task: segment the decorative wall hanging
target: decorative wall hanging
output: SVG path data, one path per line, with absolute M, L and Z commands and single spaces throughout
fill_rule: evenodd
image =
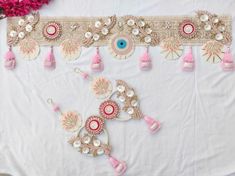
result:
M 100 103 L 97 114 L 90 114 L 83 124 L 81 115 L 75 111 L 62 112 L 59 106 L 53 102 L 51 98 L 47 99 L 48 103 L 52 105 L 54 111 L 59 113 L 61 116 L 60 120 L 62 126 L 66 131 L 70 132 L 74 132 L 77 134 L 68 140 L 69 144 L 73 145 L 73 148 L 85 155 L 96 157 L 98 156 L 107 155 L 111 164 L 115 171 L 116 175 L 123 175 L 127 168 L 127 164 L 123 161 L 119 161 L 111 155 L 111 151 L 112 147 L 109 143 L 109 139 L 108 132 L 106 128 L 106 121 L 118 120 L 121 121 L 127 121 L 131 119 L 141 119 L 143 118 L 146 122 L 151 133 L 156 133 L 160 128 L 160 122 L 150 117 L 143 114 L 140 108 L 140 103 L 137 95 L 134 89 L 128 85 L 125 81 L 121 80 L 116 80 L 116 85 L 112 86 L 111 81 L 104 77 L 94 78 L 77 68 L 75 68 L 74 72 L 81 74 L 84 79 L 92 81 L 92 91 L 96 97 L 105 99 Z M 122 112 L 127 114 L 123 116 Z M 114 92 L 112 88 L 115 87 Z
M 81 47 L 97 47 L 96 54 L 92 57 L 91 68 L 94 71 L 103 71 L 104 65 L 99 50 L 99 46 L 107 46 L 113 56 L 119 59 L 126 59 L 134 52 L 135 46 L 153 47 L 160 45 L 162 56 L 169 60 L 174 60 L 181 57 L 185 46 L 203 45 L 202 50 L 202 56 L 208 61 L 214 63 L 221 62 L 224 55 L 224 49 L 232 43 L 232 21 L 231 16 L 220 16 L 204 11 L 197 11 L 195 16 L 157 16 L 147 17 L 126 16 L 118 17 L 114 16 L 106 17 L 65 17 L 67 18 L 39 17 L 38 13 L 20 18 L 8 18 L 8 28 L 7 37 L 9 46 L 15 46 L 20 45 L 21 41 L 26 39 L 30 41 L 35 41 L 31 48 L 35 52 L 28 51 L 32 56 L 28 54 L 23 56 L 31 58 L 37 54 L 34 47 L 37 43 L 41 46 L 60 46 L 62 56 L 68 61 L 73 60 L 78 58 L 81 52 Z M 149 70 L 151 67 L 151 61 L 148 49 L 140 60 L 140 66 L 141 70 Z M 190 54 L 182 57 L 183 61 L 191 69 L 182 69 L 186 71 L 193 70 L 195 61 L 190 60 L 188 56 L 191 57 L 192 51 Z M 20 47 L 21 53 L 25 53 L 24 48 Z M 27 50 L 31 50 L 28 46 Z

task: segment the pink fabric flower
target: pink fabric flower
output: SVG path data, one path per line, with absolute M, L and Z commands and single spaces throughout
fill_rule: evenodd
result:
M 0 8 L 3 12 L 3 13 L 6 17 L 17 16 L 23 16 L 28 14 L 32 10 L 38 10 L 44 4 L 48 4 L 50 0 L 0 0 Z

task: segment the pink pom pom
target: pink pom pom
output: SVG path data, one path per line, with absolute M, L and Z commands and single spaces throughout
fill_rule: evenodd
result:
M 81 75 L 83 79 L 88 79 L 89 78 L 89 74 L 84 72 L 82 72 Z
M 104 67 L 103 66 L 102 60 L 99 52 L 99 48 L 97 46 L 96 53 L 92 58 L 91 67 L 91 68 L 93 71 L 98 72 L 103 71 Z
M 44 61 L 44 68 L 51 70 L 55 69 L 56 67 L 56 63 L 54 54 L 53 49 L 53 48 L 52 46 L 50 51 L 46 57 Z
M 234 64 L 231 51 L 230 52 L 230 48 L 228 48 L 226 52 L 225 51 L 224 55 L 221 65 L 223 70 L 226 71 L 233 71 L 234 69 Z
M 112 166 L 115 170 L 115 173 L 118 175 L 122 175 L 126 172 L 127 166 L 125 162 L 121 161 L 119 161 L 115 158 L 111 156 L 110 155 L 109 160 Z
M 193 71 L 195 66 L 194 60 L 192 52 L 192 48 L 191 46 L 189 51 L 183 58 L 182 70 L 185 71 Z
M 60 108 L 57 104 L 53 104 L 53 111 L 56 112 L 60 112 Z
M 155 120 L 152 118 L 148 116 L 145 116 L 144 119 L 147 124 L 149 129 L 152 134 L 157 132 L 157 130 L 158 132 L 161 126 L 159 121 Z
M 5 55 L 5 60 L 4 64 L 5 68 L 9 70 L 13 70 L 16 66 L 16 62 L 15 55 L 13 52 L 11 47 L 10 46 L 9 50 Z
M 148 48 L 147 48 L 143 55 L 140 57 L 140 64 L 139 65 L 141 70 L 147 71 L 145 70 L 150 70 L 152 66 L 151 60 L 151 56 L 150 58 L 148 51 Z

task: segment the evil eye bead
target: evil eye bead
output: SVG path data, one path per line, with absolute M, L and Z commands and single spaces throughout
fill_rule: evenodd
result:
M 31 24 L 34 20 L 34 16 L 33 15 L 29 15 L 27 18 L 27 19 Z
M 131 103 L 132 106 L 134 107 L 138 106 L 138 101 L 136 100 L 132 100 Z
M 150 34 L 152 33 L 152 29 L 150 28 L 146 28 L 145 32 L 149 35 Z
M 151 38 L 150 36 L 146 36 L 144 39 L 145 43 L 150 43 L 152 39 Z
M 81 145 L 81 141 L 80 140 L 76 140 L 75 142 L 74 140 L 73 147 L 75 148 L 79 148 Z
M 122 85 L 118 85 L 117 88 L 117 90 L 121 93 L 125 91 L 125 86 Z
M 89 133 L 93 135 L 95 135 L 99 134 L 103 131 L 104 127 L 104 120 L 97 116 L 92 116 L 90 117 L 86 120 L 85 127 L 88 132 Z
M 90 32 L 86 32 L 85 34 L 85 38 L 89 39 L 90 38 L 92 37 L 92 33 Z
M 97 139 L 93 141 L 93 145 L 96 147 L 99 147 L 101 144 L 100 140 Z
M 24 19 L 20 19 L 18 22 L 19 27 L 20 26 L 23 26 L 25 24 L 25 20 Z
M 123 96 L 119 96 L 119 98 L 118 98 L 120 102 L 125 102 L 125 97 Z
M 24 32 L 20 32 L 18 35 L 19 38 L 22 39 L 25 37 L 25 33 Z
M 31 32 L 33 28 L 30 24 L 28 24 L 25 26 L 25 30 L 28 32 Z
M 86 144 L 89 144 L 91 140 L 92 139 L 88 136 L 86 136 L 83 138 L 83 142 Z
M 97 154 L 100 155 L 104 154 L 104 150 L 102 148 L 98 148 L 100 149 L 97 149 Z
M 96 21 L 95 24 L 95 25 L 96 28 L 100 28 L 102 24 L 101 23 L 100 21 Z
M 131 115 L 134 113 L 134 109 L 131 107 L 127 109 L 127 113 Z
M 215 38 L 218 42 L 219 41 L 223 40 L 223 36 L 222 33 L 217 33 L 219 34 L 216 34 Z
M 108 119 L 113 119 L 117 117 L 119 113 L 119 108 L 118 104 L 114 101 L 110 100 L 107 100 L 102 103 L 101 104 L 99 108 L 100 114 L 103 118 Z
M 98 41 L 100 37 L 98 34 L 94 34 L 93 36 L 93 40 L 96 41 Z
M 126 95 L 129 97 L 133 97 L 134 95 L 134 91 L 132 90 L 128 90 L 130 91 L 127 91 Z
M 132 19 L 129 19 L 127 22 L 128 27 L 129 26 L 133 26 L 135 23 L 136 22 Z
M 10 30 L 9 36 L 12 37 L 16 37 L 17 36 L 17 32 L 13 30 L 11 32 Z
M 141 20 L 138 22 L 138 26 L 143 27 L 145 26 L 145 22 Z
M 206 31 L 210 31 L 211 29 L 211 25 L 207 24 L 204 26 L 204 30 Z
M 139 33 L 139 29 L 136 28 L 132 30 L 132 34 L 134 35 L 138 35 Z
M 208 21 L 209 17 L 207 14 L 204 14 L 200 16 L 200 21 L 204 22 Z
M 103 28 L 101 31 L 101 32 L 103 35 L 107 35 L 109 31 L 107 28 Z
M 89 152 L 89 148 L 88 147 L 84 147 L 82 150 L 83 155 L 84 154 L 88 154 Z

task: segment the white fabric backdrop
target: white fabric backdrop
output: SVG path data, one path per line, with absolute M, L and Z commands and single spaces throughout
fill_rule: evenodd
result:
M 128 60 L 122 61 L 115 60 L 109 53 L 107 47 L 100 49 L 106 69 L 101 73 L 111 79 L 124 79 L 136 89 L 141 100 L 141 105 L 144 112 L 160 120 L 163 124 L 161 131 L 153 136 L 149 134 L 143 121 L 132 121 L 124 123 L 116 122 L 110 122 L 107 126 L 110 133 L 114 156 L 127 162 L 128 166 L 126 176 L 235 176 L 235 137 L 234 133 L 235 121 L 235 73 L 226 73 L 221 71 L 220 66 L 207 63 L 200 57 L 200 47 L 195 47 L 194 52 L 196 63 L 196 70 L 192 73 L 185 73 L 180 70 L 180 60 L 171 62 L 163 59 L 159 53 L 159 47 L 151 48 L 150 52 L 153 60 L 153 69 L 149 72 L 141 72 L 138 68 L 138 58 L 145 49 L 137 47 L 134 53 Z M 85 118 L 95 112 L 100 102 L 94 99 L 89 90 L 89 85 L 78 76 L 73 73 L 73 67 L 78 65 L 85 70 L 89 70 L 90 58 L 95 52 L 94 48 L 83 49 L 81 57 L 74 63 L 66 63 L 59 54 L 58 48 L 55 49 L 57 64 L 57 69 L 52 72 L 44 71 L 43 66 L 43 58 L 49 48 L 43 48 L 38 59 L 34 61 L 28 62 L 19 57 L 18 51 L 14 49 L 17 56 L 18 67 L 13 72 L 5 70 L 1 65 L 0 73 L 0 172 L 7 173 L 16 176 L 113 176 L 114 172 L 105 157 L 101 157 L 93 159 L 84 156 L 74 150 L 67 142 L 68 134 L 61 128 L 57 117 L 46 103 L 47 97 L 52 97 L 61 104 L 63 110 L 74 109 L 80 112 Z M 217 13 L 227 13 L 235 15 L 235 0 L 229 0 L 144 0 L 55 0 L 41 11 L 41 15 L 58 16 L 105 16 L 114 14 L 119 15 L 194 15 L 194 11 L 201 9 Z M 1 40 L 0 55 L 2 59 L 7 50 L 6 41 L 6 20 L 1 20 L 0 25 L 0 36 Z

